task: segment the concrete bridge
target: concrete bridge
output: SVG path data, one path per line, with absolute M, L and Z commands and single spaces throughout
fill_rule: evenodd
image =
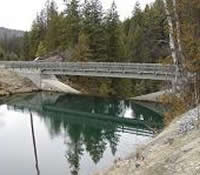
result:
M 170 81 L 174 80 L 176 76 L 176 66 L 172 65 L 153 64 L 149 63 L 129 63 L 95 62 L 53 62 L 31 61 L 0 61 L 0 69 L 5 69 L 9 70 L 14 71 L 32 80 L 36 85 L 42 89 L 44 85 L 41 83 L 43 79 L 52 79 L 54 82 L 57 78 L 53 75 L 81 76 L 92 77 L 117 78 L 138 79 Z M 55 82 L 52 84 L 56 84 Z
M 145 79 L 170 81 L 174 79 L 175 75 L 176 67 L 172 65 L 153 64 L 149 63 L 122 63 L 100 62 L 48 62 L 24 61 L 0 61 L 0 68 L 12 70 L 19 72 L 28 73 L 37 73 L 49 75 L 59 75 L 80 76 L 103 77 L 119 78 L 138 79 Z

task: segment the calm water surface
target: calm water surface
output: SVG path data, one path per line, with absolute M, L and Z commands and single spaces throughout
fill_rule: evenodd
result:
M 89 175 L 102 170 L 111 166 L 114 160 L 118 158 L 125 158 L 130 153 L 134 151 L 138 145 L 143 143 L 152 138 L 153 134 L 152 129 L 161 129 L 163 126 L 162 116 L 159 112 L 155 112 L 143 106 L 131 101 L 91 97 L 44 93 L 34 93 L 36 94 L 20 95 L 7 98 L 5 102 L 0 101 L 0 155 L 0 174 L 5 175 Z

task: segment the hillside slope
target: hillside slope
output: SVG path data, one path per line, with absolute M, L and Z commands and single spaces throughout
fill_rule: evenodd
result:
M 200 143 L 200 139 L 199 126 L 200 128 L 199 113 L 200 107 L 196 107 L 198 108 L 193 109 L 174 120 L 169 127 L 168 127 L 160 134 L 156 137 L 148 144 L 142 147 L 138 148 L 137 152 L 125 160 L 115 162 L 114 166 L 110 170 L 103 172 L 98 173 L 95 175 L 159 175 L 200 175 L 200 149 L 199 145 Z
M 17 30 L 5 28 L 4 27 L 0 27 L 0 40 L 5 38 L 6 37 L 8 39 L 15 37 L 23 37 L 24 33 L 24 31 Z

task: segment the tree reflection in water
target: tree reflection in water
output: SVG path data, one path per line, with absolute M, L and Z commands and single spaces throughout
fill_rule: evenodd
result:
M 146 127 L 147 121 L 153 127 L 159 129 L 163 127 L 162 117 L 157 113 L 127 100 L 121 100 L 91 97 L 67 95 L 62 95 L 55 101 L 48 100 L 41 101 L 41 95 L 38 97 L 33 95 L 29 97 L 26 96 L 25 101 L 21 100 L 11 105 L 19 109 L 27 109 L 38 113 L 43 120 L 50 134 L 51 138 L 57 137 L 63 133 L 68 136 L 65 142 L 67 149 L 65 156 L 66 159 L 70 165 L 72 175 L 78 175 L 80 168 L 80 161 L 85 152 L 89 153 L 92 160 L 96 165 L 101 159 L 106 149 L 110 147 L 113 156 L 116 154 L 118 145 L 120 140 L 120 134 L 125 132 L 133 134 L 148 136 L 152 136 L 152 130 Z M 36 168 L 38 175 L 40 174 L 38 164 L 38 160 L 36 142 L 34 132 L 33 117 L 31 112 L 30 115 L 35 158 L 36 164 Z M 132 112 L 128 112 L 131 116 L 127 117 L 131 120 L 126 121 L 125 115 L 130 108 Z M 33 104 L 28 106 L 27 104 Z
M 90 120 L 83 118 L 78 118 L 74 116 L 57 116 L 47 117 L 46 115 L 46 124 L 51 132 L 53 138 L 56 134 L 61 133 L 63 129 L 67 133 L 69 140 L 65 141 L 67 145 L 67 149 L 65 157 L 70 165 L 72 175 L 77 175 L 79 171 L 80 167 L 80 161 L 84 151 L 88 152 L 91 158 L 96 165 L 100 161 L 108 145 L 109 145 L 113 155 L 117 152 L 117 146 L 119 141 L 120 135 L 116 130 L 119 128 L 120 124 L 110 122 L 95 120 Z M 84 149 L 85 146 L 85 150 Z
M 77 125 L 73 125 L 75 126 L 70 126 L 67 128 L 68 132 L 68 134 L 70 137 L 71 138 L 69 143 L 67 143 L 68 145 L 68 149 L 65 156 L 67 159 L 70 165 L 71 170 L 71 174 L 74 175 L 78 175 L 78 174 L 80 167 L 80 162 L 81 156 L 82 156 L 84 151 L 83 146 L 83 142 L 81 136 L 81 131 L 79 126 Z

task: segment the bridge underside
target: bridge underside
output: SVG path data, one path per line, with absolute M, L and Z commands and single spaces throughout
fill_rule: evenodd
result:
M 119 78 L 134 79 L 140 79 L 151 80 L 155 80 L 170 81 L 174 79 L 174 75 L 164 74 L 160 72 L 155 72 L 145 71 L 137 72 L 133 70 L 134 71 L 129 71 L 123 70 L 125 71 L 117 70 L 112 70 L 114 71 L 106 70 L 79 70 L 61 69 L 55 69 L 47 70 L 49 69 L 45 69 L 41 71 L 42 74 L 51 75 L 59 75 L 76 76 L 95 77 L 115 78 Z

